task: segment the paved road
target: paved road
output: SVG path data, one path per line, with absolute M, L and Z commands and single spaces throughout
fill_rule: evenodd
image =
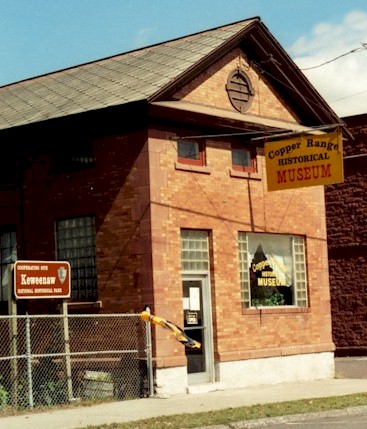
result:
M 335 374 L 337 378 L 362 379 L 367 379 L 367 357 L 346 357 L 344 358 L 335 358 Z
M 344 429 L 363 429 L 367 428 L 367 407 L 355 407 L 345 410 L 340 410 L 330 411 L 323 413 L 314 413 L 301 416 L 287 416 L 271 419 L 263 419 L 250 424 L 243 422 L 239 423 L 236 429 L 244 428 L 249 429 L 260 427 L 271 429 Z M 344 358 L 335 358 L 335 370 L 336 378 L 359 379 L 367 379 L 367 357 L 346 357 Z
M 363 429 L 367 428 L 367 407 L 354 407 L 347 410 L 338 410 L 330 412 L 308 414 L 303 416 L 298 416 L 282 417 L 271 419 L 263 419 L 252 423 L 240 422 L 234 427 L 237 429 L 252 429 L 261 427 L 271 429 L 347 429 Z

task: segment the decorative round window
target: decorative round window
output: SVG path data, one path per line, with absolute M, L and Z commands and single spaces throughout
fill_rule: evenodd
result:
M 233 71 L 229 74 L 226 87 L 230 101 L 235 109 L 242 113 L 247 111 L 251 105 L 254 96 L 254 92 L 250 81 L 246 74 L 242 70 L 238 68 Z

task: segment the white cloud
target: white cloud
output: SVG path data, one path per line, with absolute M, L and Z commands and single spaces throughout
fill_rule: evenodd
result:
M 153 27 L 146 27 L 140 29 L 135 36 L 135 38 L 133 42 L 133 45 L 137 48 L 143 47 L 152 44 L 152 39 L 154 35 L 156 29 Z
M 304 69 L 317 66 L 327 62 L 330 63 L 308 70 L 302 70 L 313 85 L 340 117 L 363 113 L 367 113 L 367 45 L 363 46 L 362 43 L 367 44 L 367 13 L 359 11 L 354 11 L 347 14 L 340 24 L 332 24 L 323 22 L 314 27 L 311 34 L 301 37 L 287 50 L 300 68 Z

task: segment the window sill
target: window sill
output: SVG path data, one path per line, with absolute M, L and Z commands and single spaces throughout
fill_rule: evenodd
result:
M 180 162 L 175 162 L 175 169 L 178 170 L 187 171 L 205 174 L 211 174 L 211 170 L 210 168 L 206 166 L 201 166 L 188 164 L 178 163 Z
M 71 301 L 67 302 L 68 310 L 84 310 L 82 311 L 88 310 L 101 309 L 102 307 L 102 301 Z
M 231 169 L 229 169 L 229 170 L 230 177 L 240 178 L 252 180 L 261 180 L 261 175 L 257 172 L 249 172 L 239 171 Z
M 245 315 L 252 315 L 273 314 L 291 314 L 310 313 L 311 309 L 308 307 L 292 307 L 288 308 L 283 306 L 281 307 L 267 307 L 256 308 L 242 309 L 242 314 Z

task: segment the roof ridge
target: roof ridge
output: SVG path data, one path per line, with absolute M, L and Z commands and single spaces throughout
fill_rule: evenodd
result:
M 247 21 L 252 21 L 261 20 L 260 16 L 256 16 L 248 19 L 240 20 L 227 24 L 221 25 L 217 27 L 206 29 L 182 36 L 177 37 L 149 45 L 127 51 L 96 59 L 82 63 L 59 69 L 38 75 L 23 79 L 0 86 L 0 90 L 9 87 L 17 85 L 49 76 L 86 66 L 100 62 L 104 62 L 112 59 L 142 51 L 150 49 L 158 46 L 185 39 L 202 34 L 213 32 L 243 23 L 244 24 L 249 22 Z
M 187 35 L 137 49 L 55 71 L 0 87 L 0 130 L 63 117 L 142 101 L 151 102 L 171 97 L 176 91 L 231 50 L 240 47 L 247 50 L 258 49 L 257 60 L 266 59 L 268 48 L 277 50 L 280 57 L 288 61 L 286 54 L 259 18 L 254 17 Z M 308 110 L 302 115 L 309 121 L 308 114 L 320 120 L 320 113 L 314 111 L 310 103 L 323 106 L 326 104 L 295 67 L 290 77 L 307 90 L 312 100 L 306 100 L 302 94 L 292 95 L 293 104 L 299 101 Z M 273 79 L 276 84 L 287 70 L 273 68 Z M 250 42 L 241 46 L 241 39 Z

